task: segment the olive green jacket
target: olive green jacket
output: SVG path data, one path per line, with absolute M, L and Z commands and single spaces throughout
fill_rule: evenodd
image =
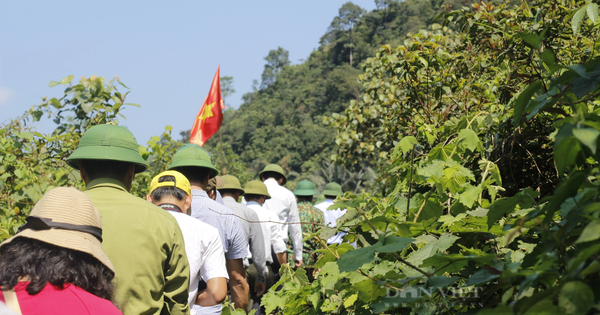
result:
M 190 271 L 182 234 L 177 222 L 169 213 L 140 198 L 131 195 L 120 181 L 107 178 L 101 178 L 90 182 L 85 192 L 102 216 L 103 242 L 102 247 L 115 267 L 116 273 L 114 282 L 116 286 L 115 303 L 122 310 L 124 315 L 155 314 L 189 314 L 188 296 Z

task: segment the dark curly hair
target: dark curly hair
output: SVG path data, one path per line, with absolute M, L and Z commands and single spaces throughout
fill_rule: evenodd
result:
M 64 289 L 65 285 L 70 283 L 96 296 L 112 301 L 114 293 L 114 286 L 111 282 L 115 273 L 91 255 L 86 253 L 57 246 L 34 239 L 23 237 L 19 237 L 0 248 L 0 285 L 3 290 L 9 290 L 15 287 L 21 277 L 28 277 L 30 282 L 26 290 L 31 296 L 38 293 L 49 283 L 60 289 Z

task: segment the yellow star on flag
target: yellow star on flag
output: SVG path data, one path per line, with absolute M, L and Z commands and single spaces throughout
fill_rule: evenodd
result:
M 201 116 L 198 117 L 198 119 L 203 121 L 208 118 L 212 117 L 213 115 L 212 109 L 216 103 L 217 102 L 214 102 L 207 105 Z

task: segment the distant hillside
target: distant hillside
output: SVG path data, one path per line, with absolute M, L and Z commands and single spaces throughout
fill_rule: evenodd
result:
M 256 82 L 254 91 L 243 96 L 243 103 L 237 110 L 227 109 L 221 130 L 223 142 L 227 144 L 246 166 L 256 171 L 269 163 L 278 163 L 288 170 L 300 173 L 315 171 L 323 167 L 321 161 L 329 157 L 335 145 L 333 133 L 323 124 L 322 117 L 343 111 L 352 99 L 356 99 L 360 94 L 357 78 L 361 71 L 360 63 L 369 58 L 380 45 L 389 44 L 393 46 L 400 44 L 408 32 L 414 32 L 427 27 L 436 15 L 443 11 L 443 4 L 451 4 L 456 10 L 466 2 L 455 0 L 410 0 L 404 1 L 378 0 L 378 9 L 368 12 L 350 2 L 343 5 L 327 32 L 321 39 L 320 45 L 302 64 L 290 65 L 287 51 L 281 47 L 271 51 L 266 58 L 265 69 L 260 82 Z M 205 145 L 208 150 L 214 150 L 220 138 L 215 136 Z

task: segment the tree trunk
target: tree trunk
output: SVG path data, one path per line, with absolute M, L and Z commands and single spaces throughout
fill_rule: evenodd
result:
M 350 29 L 350 55 L 349 57 L 350 65 L 352 68 L 353 60 L 353 48 L 352 31 L 352 26 Z

